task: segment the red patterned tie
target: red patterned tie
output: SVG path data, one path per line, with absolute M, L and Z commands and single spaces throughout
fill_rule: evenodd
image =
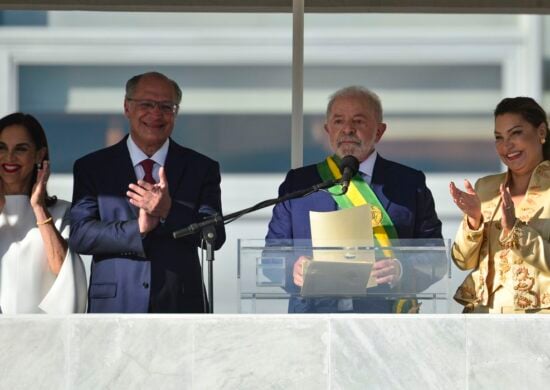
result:
M 143 180 L 149 183 L 154 184 L 156 183 L 155 179 L 154 179 L 152 174 L 153 170 L 154 161 L 150 159 L 146 159 L 142 161 L 141 160 L 140 164 L 143 168 L 145 173 Z

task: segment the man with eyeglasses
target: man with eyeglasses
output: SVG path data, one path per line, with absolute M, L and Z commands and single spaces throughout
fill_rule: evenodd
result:
M 70 246 L 79 253 L 93 255 L 88 298 L 88 313 L 205 313 L 207 306 L 197 250 L 201 240 L 197 235 L 178 240 L 173 239 L 171 233 L 201 220 L 204 214 L 221 213 L 221 197 L 219 164 L 205 156 L 175 143 L 171 137 L 182 94 L 179 84 L 160 73 L 150 72 L 132 77 L 126 84 L 124 112 L 129 122 L 130 134 L 116 145 L 94 152 L 76 161 L 74 167 L 74 184 Z M 216 250 L 226 241 L 224 227 L 217 227 Z

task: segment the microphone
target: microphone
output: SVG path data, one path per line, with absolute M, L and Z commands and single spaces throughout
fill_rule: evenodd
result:
M 342 177 L 340 183 L 342 186 L 342 194 L 346 193 L 353 177 L 359 170 L 359 162 L 357 158 L 351 155 L 343 157 L 340 166 L 340 170 L 342 173 Z
M 185 228 L 177 230 L 172 233 L 173 238 L 177 239 L 193 234 L 197 233 L 203 228 L 210 225 L 217 224 L 223 222 L 223 218 L 216 210 L 211 207 L 207 205 L 201 205 L 197 213 L 201 221 L 190 225 Z

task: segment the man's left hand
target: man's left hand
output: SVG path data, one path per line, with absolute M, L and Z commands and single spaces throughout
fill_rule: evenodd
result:
M 166 219 L 168 216 L 171 206 L 171 198 L 169 193 L 168 184 L 164 170 L 164 167 L 160 167 L 159 174 L 159 183 L 153 184 L 140 180 L 135 184 L 131 183 L 127 192 L 127 195 L 131 204 L 142 209 L 150 215 Z
M 401 265 L 399 261 L 395 259 L 384 259 L 375 262 L 373 266 L 372 273 L 375 277 L 378 284 L 390 284 L 391 287 L 399 283 L 401 276 Z

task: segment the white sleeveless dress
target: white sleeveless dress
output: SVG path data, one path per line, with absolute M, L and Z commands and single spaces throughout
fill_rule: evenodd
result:
M 66 314 L 84 312 L 86 308 L 87 294 L 87 287 L 86 276 L 83 263 L 79 255 L 69 249 L 60 271 L 56 277 L 49 269 L 43 242 L 27 195 L 7 195 L 6 203 L 0 215 L 0 308 L 4 314 L 33 313 Z M 64 238 L 68 239 L 70 227 L 69 217 L 70 202 L 59 200 L 54 205 L 48 209 L 58 230 Z

